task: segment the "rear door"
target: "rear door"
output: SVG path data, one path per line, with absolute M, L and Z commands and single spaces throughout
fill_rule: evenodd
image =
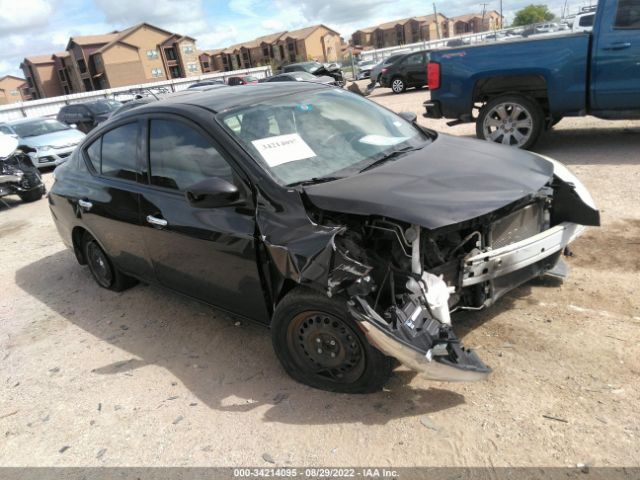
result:
M 617 5 L 613 2 L 608 6 L 599 10 L 598 15 L 606 15 L 603 19 L 595 19 L 600 24 L 596 34 L 592 65 L 592 107 L 593 112 L 602 111 L 627 111 L 640 109 L 640 0 L 618 0 Z M 612 17 L 612 21 L 604 21 Z
M 403 67 L 406 77 L 408 86 L 415 87 L 426 85 L 426 67 L 425 52 L 417 52 L 406 57 L 403 61 Z
M 83 219 L 83 223 L 110 256 L 118 268 L 124 272 L 149 281 L 154 280 L 154 275 L 147 258 L 144 244 L 141 233 L 141 224 L 139 212 L 140 188 L 138 181 L 142 171 L 140 156 L 140 122 L 135 120 L 115 127 L 96 139 L 84 149 L 82 153 L 92 174 L 75 198 L 69 199 Z
M 177 116 L 163 115 L 149 118 L 146 126 L 148 130 L 146 154 L 148 161 L 147 185 L 141 199 L 141 212 L 145 222 L 144 237 L 148 254 L 160 283 L 172 289 L 235 313 L 266 322 L 269 317 L 257 264 L 254 208 L 249 188 L 207 132 L 194 123 Z M 196 208 L 189 203 L 184 194 L 188 187 L 209 177 L 219 177 L 236 184 L 243 194 L 244 203 L 238 205 L 214 208 Z

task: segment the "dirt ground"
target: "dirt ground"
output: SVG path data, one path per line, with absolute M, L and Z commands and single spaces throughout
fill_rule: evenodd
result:
M 516 290 L 485 312 L 456 314 L 453 321 L 467 346 L 474 347 L 494 371 L 488 382 L 469 384 L 427 382 L 400 368 L 382 393 L 364 396 L 333 395 L 297 384 L 284 374 L 273 352 L 268 331 L 157 287 L 140 285 L 119 295 L 99 288 L 60 241 L 44 199 L 29 205 L 7 197 L 10 208 L 0 207 L 0 466 L 240 466 L 419 466 L 575 466 L 578 462 L 595 466 L 640 466 L 640 122 L 606 122 L 590 118 L 564 120 L 538 144 L 537 151 L 566 163 L 588 186 L 602 212 L 603 228 L 591 229 L 575 244 L 571 277 L 563 284 L 539 280 Z M 372 98 L 396 111 L 411 110 L 421 115 L 428 92 L 414 90 L 398 96 L 381 89 Z M 420 118 L 421 123 L 453 135 L 473 135 L 473 126 L 446 127 L 445 122 Z

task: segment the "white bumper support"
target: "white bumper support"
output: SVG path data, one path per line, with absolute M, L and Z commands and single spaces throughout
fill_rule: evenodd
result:
M 563 223 L 524 240 L 504 247 L 466 258 L 464 263 L 462 286 L 465 287 L 483 282 L 524 268 L 556 253 L 563 249 L 585 230 L 585 226 L 567 222 Z

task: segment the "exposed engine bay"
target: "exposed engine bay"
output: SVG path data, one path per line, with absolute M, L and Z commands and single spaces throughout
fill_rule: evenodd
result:
M 430 379 L 444 381 L 474 381 L 486 378 L 491 371 L 474 352 L 463 347 L 453 330 L 451 314 L 459 310 L 479 310 L 490 306 L 508 291 L 531 279 L 546 274 L 564 277 L 567 270 L 561 257 L 567 247 L 584 229 L 584 225 L 599 225 L 599 214 L 585 188 L 559 163 L 553 179 L 535 193 L 485 215 L 435 229 L 378 215 L 365 216 L 326 211 L 315 206 L 311 200 L 302 196 L 310 223 L 282 231 L 270 224 L 267 211 L 258 211 L 257 217 L 263 233 L 263 239 L 278 271 L 285 277 L 324 291 L 329 297 L 339 295 L 345 297 L 349 310 L 370 342 L 381 351 Z
M 38 170 L 33 164 L 28 154 L 31 149 L 25 146 L 18 149 L 18 140 L 3 134 L 0 143 L 0 198 L 9 195 L 18 195 L 23 201 L 31 201 L 39 198 L 45 193 L 45 188 Z

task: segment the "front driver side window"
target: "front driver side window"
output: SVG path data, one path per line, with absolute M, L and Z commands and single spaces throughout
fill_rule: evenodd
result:
M 232 169 L 226 161 L 204 136 L 194 129 L 180 122 L 159 119 L 150 121 L 149 140 L 149 157 L 150 179 L 151 184 L 156 186 L 184 191 L 193 184 L 210 177 L 220 177 L 230 182 L 233 181 Z

